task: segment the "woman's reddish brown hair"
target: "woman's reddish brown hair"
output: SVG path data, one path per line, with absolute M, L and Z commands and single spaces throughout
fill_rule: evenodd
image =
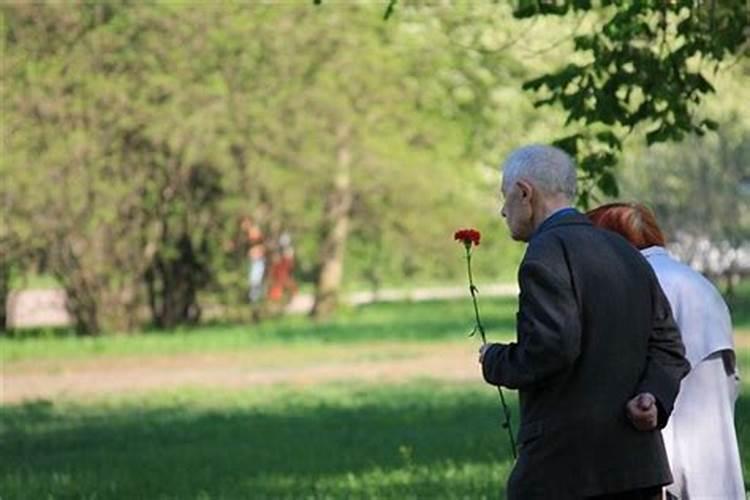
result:
M 653 246 L 665 246 L 665 238 L 656 221 L 654 214 L 644 205 L 633 203 L 611 203 L 599 207 L 588 212 L 587 215 L 595 226 L 616 232 L 623 236 L 637 248 L 641 249 Z

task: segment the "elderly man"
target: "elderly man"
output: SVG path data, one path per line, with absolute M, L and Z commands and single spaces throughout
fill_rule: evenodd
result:
M 486 382 L 519 390 L 521 422 L 518 434 L 519 456 L 508 482 L 509 499 L 660 499 L 662 486 L 672 481 L 659 429 L 665 425 L 683 378 L 690 368 L 667 302 L 647 261 L 619 235 L 593 227 L 587 218 L 571 207 L 576 192 L 576 174 L 572 159 L 559 148 L 535 145 L 518 149 L 511 154 L 503 166 L 502 193 L 505 200 L 502 211 L 513 239 L 529 243 L 518 273 L 520 289 L 516 343 L 487 345 L 479 353 Z

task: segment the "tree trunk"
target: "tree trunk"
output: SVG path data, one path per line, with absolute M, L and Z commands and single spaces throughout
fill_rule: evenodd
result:
M 11 264 L 3 258 L 0 262 L 0 332 L 6 331 L 7 327 L 7 300 L 10 293 Z
M 152 264 L 145 273 L 145 278 L 147 286 L 148 300 L 151 311 L 153 323 L 160 328 L 173 328 L 179 325 L 188 324 L 194 324 L 199 321 L 201 310 L 197 301 L 197 290 L 205 280 L 205 270 L 197 258 L 188 235 L 182 235 L 177 245 L 177 255 L 172 258 L 165 258 L 159 254 L 155 256 Z
M 352 203 L 351 168 L 352 158 L 349 142 L 350 132 L 348 126 L 344 126 L 339 130 L 338 137 L 337 169 L 332 188 L 327 195 L 325 219 L 322 235 L 322 241 L 318 261 L 318 274 L 316 284 L 315 299 L 311 315 L 317 319 L 322 319 L 329 315 L 337 307 L 342 277 L 344 256 L 349 229 L 351 207 Z
M 90 291 L 84 287 L 74 286 L 66 286 L 65 289 L 67 301 L 66 305 L 69 313 L 73 316 L 76 333 L 79 335 L 99 335 L 101 332 L 97 302 Z
M 88 266 L 84 266 L 71 244 L 66 242 L 53 254 L 51 266 L 53 273 L 62 285 L 66 294 L 66 308 L 74 321 L 74 327 L 78 335 L 99 335 L 101 331 L 99 304 L 99 287 L 95 285 L 96 279 L 94 273 L 89 270 Z

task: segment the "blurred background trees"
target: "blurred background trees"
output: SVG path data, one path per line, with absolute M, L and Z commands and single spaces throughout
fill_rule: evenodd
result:
M 633 151 L 625 160 L 622 173 L 623 195 L 631 199 L 643 200 L 653 208 L 671 243 L 670 247 L 680 258 L 719 283 L 731 295 L 738 280 L 750 275 L 750 115 L 735 103 L 750 100 L 750 91 L 747 85 L 750 68 L 745 62 L 738 72 L 719 75 L 716 79 L 717 94 L 722 97 L 707 102 L 706 111 L 719 119 L 717 132 L 700 137 L 690 136 L 678 146 L 660 145 Z
M 32 272 L 51 274 L 64 289 L 79 333 L 126 331 L 148 324 L 166 328 L 198 322 L 207 307 L 246 304 L 246 243 L 239 232 L 242 217 L 252 217 L 273 247 L 283 233 L 291 234 L 296 249 L 298 281 L 315 295 L 314 315 L 324 317 L 335 308 L 342 290 L 452 282 L 463 277 L 463 262 L 450 237 L 455 227 L 472 225 L 484 230 L 483 259 L 475 259 L 482 281 L 511 280 L 522 248 L 508 240 L 498 216 L 497 164 L 503 154 L 521 142 L 545 142 L 567 133 L 564 110 L 534 110 L 533 97 L 521 84 L 576 56 L 574 41 L 581 27 L 597 26 L 596 12 L 576 24 L 558 16 L 515 19 L 508 4 L 398 6 L 397 17 L 383 23 L 380 5 L 143 4 L 111 1 L 94 4 L 9 4 L 1 6 L 3 39 L 1 176 L 4 219 L 0 234 L 0 301 L 16 278 Z M 708 137 L 701 161 L 685 146 L 646 150 L 641 144 L 623 144 L 633 170 L 627 193 L 655 204 L 662 213 L 686 213 L 683 206 L 714 182 L 687 181 L 686 171 L 726 170 L 725 185 L 747 177 L 747 112 L 739 108 L 749 67 L 741 60 L 723 75 L 729 90 L 717 92 L 722 135 Z M 747 241 L 746 197 L 718 219 L 738 221 L 731 236 L 683 224 L 685 230 L 723 241 Z M 662 191 L 646 175 L 685 181 Z M 699 163 L 684 170 L 678 156 Z

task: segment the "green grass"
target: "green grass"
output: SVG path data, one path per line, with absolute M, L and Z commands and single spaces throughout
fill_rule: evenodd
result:
M 368 342 L 380 340 L 432 341 L 464 338 L 472 328 L 473 310 L 469 298 L 465 300 L 451 301 L 382 303 L 343 310 L 330 321 L 315 323 L 304 317 L 288 317 L 253 325 L 211 325 L 171 331 L 157 331 L 140 334 L 77 338 L 71 334 L 44 336 L 32 336 L 16 335 L 10 338 L 0 338 L 0 362 L 45 358 L 61 358 L 78 359 L 105 356 L 134 355 L 161 355 L 192 352 L 216 352 L 252 349 L 260 345 L 281 344 L 305 347 L 317 344 Z M 481 301 L 483 321 L 491 338 L 507 337 L 513 333 L 516 299 L 489 299 Z
M 336 384 L 317 387 L 309 392 L 286 388 L 231 392 L 182 391 L 127 399 L 102 401 L 93 405 L 34 403 L 0 410 L 3 427 L 0 445 L 0 495 L 3 499 L 54 498 L 259 498 L 498 498 L 510 468 L 510 451 L 498 425 L 497 393 L 479 383 L 467 385 L 417 381 L 401 386 Z
M 476 381 L 464 383 L 411 379 L 399 384 L 343 381 L 299 387 L 276 385 L 237 390 L 192 388 L 82 400 L 37 401 L 0 407 L 0 499 L 202 499 L 501 498 L 512 461 L 506 437 L 499 425 L 500 414 L 496 391 L 482 383 L 478 376 Z M 97 357 L 251 350 L 265 363 L 265 353 L 278 368 L 304 355 L 316 363 L 334 363 L 360 354 L 381 341 L 394 345 L 387 359 L 416 345 L 473 342 L 464 337 L 471 326 L 471 306 L 468 300 L 426 303 L 382 304 L 344 311 L 328 323 L 313 324 L 299 318 L 282 319 L 256 327 L 215 325 L 188 330 L 94 339 L 56 338 L 3 339 L 0 345 L 2 361 L 41 361 L 55 357 L 64 364 Z M 515 300 L 484 300 L 481 308 L 492 338 L 505 337 L 512 332 Z M 737 428 L 747 478 L 750 473 L 750 385 L 746 383 L 737 406 Z M 738 357 L 742 374 L 750 374 L 750 349 L 742 349 Z M 517 424 L 517 402 L 513 394 L 510 398 Z
M 499 428 L 496 393 L 482 384 L 451 384 L 421 380 L 398 386 L 366 384 L 330 384 L 307 391 L 283 387 L 246 391 L 210 391 L 186 390 L 135 397 L 101 400 L 94 404 L 36 402 L 0 410 L 2 426 L 0 445 L 0 496 L 5 500 L 37 498 L 114 499 L 150 498 L 158 499 L 439 498 L 502 498 L 512 460 L 506 438 Z M 746 388 L 737 405 L 737 429 L 744 457 L 750 449 L 750 393 Z M 515 398 L 510 401 L 517 416 Z M 748 463 L 745 459 L 745 473 L 748 478 Z
M 473 310 L 469 298 L 464 300 L 382 303 L 344 309 L 331 320 L 317 323 L 309 321 L 306 317 L 288 317 L 267 321 L 260 324 L 217 324 L 163 331 L 149 331 L 127 335 L 107 335 L 99 337 L 76 338 L 71 329 L 44 329 L 12 332 L 10 336 L 0 337 L 0 362 L 42 358 L 64 358 L 75 359 L 105 356 L 132 355 L 163 355 L 192 352 L 210 352 L 233 351 L 269 344 L 292 344 L 305 345 L 388 340 L 428 341 L 452 339 L 459 339 L 472 329 Z M 483 321 L 490 338 L 506 338 L 513 334 L 516 298 L 480 298 L 480 305 Z M 734 325 L 743 334 L 750 334 L 750 280 L 746 280 L 737 287 L 735 297 L 729 301 Z

